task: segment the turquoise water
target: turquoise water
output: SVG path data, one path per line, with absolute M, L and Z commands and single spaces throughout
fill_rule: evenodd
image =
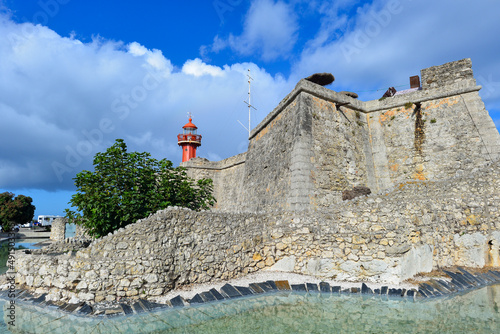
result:
M 419 333 L 500 333 L 500 284 L 473 291 L 466 294 L 447 298 L 413 301 L 372 296 L 281 293 L 240 299 L 178 309 L 169 309 L 138 315 L 106 318 L 100 317 L 92 319 L 67 315 L 45 308 L 19 306 L 16 310 L 16 326 L 10 328 L 13 333 L 232 333 Z M 4 324 L 0 329 L 8 332 Z
M 4 241 L 0 243 L 0 274 L 3 274 L 7 272 L 7 268 L 6 263 L 8 259 L 9 252 L 9 248 L 8 241 Z M 35 249 L 40 248 L 34 245 L 42 240 L 41 239 L 16 239 L 14 249 Z

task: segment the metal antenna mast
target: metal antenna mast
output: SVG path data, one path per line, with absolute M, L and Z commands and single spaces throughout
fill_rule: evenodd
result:
M 250 75 L 250 69 L 248 69 L 248 75 L 247 73 L 248 81 L 248 103 L 247 101 L 243 101 L 244 103 L 248 105 L 248 116 L 249 114 L 248 123 L 248 128 L 243 125 L 238 119 L 238 121 L 248 132 L 250 138 L 251 128 L 251 109 L 258 110 L 253 106 L 251 104 L 251 82 L 253 79 Z

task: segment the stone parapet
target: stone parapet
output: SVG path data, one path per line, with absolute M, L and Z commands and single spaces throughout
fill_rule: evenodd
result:
M 421 70 L 422 84 L 422 88 L 425 89 L 447 86 L 464 80 L 471 81 L 475 84 L 475 81 L 473 77 L 472 64 L 470 57 L 457 61 L 450 62 L 445 64 L 424 69 Z
M 204 158 L 197 157 L 193 158 L 188 161 L 180 163 L 180 166 L 189 169 L 199 169 L 216 170 L 218 171 L 233 167 L 245 163 L 246 156 L 246 152 L 228 158 L 223 160 L 217 161 L 210 161 Z

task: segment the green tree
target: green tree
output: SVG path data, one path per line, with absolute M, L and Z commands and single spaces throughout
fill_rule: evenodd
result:
M 3 231 L 10 231 L 14 225 L 19 224 L 24 224 L 28 222 L 33 219 L 35 210 L 35 206 L 31 204 L 33 200 L 31 197 L 20 195 L 14 198 L 14 194 L 9 192 L 5 192 L 0 194 L 0 223 L 2 227 Z
M 115 143 L 103 153 L 97 153 L 93 159 L 94 172 L 82 171 L 74 178 L 77 191 L 69 203 L 78 210 L 77 212 L 66 208 L 66 215 L 72 221 L 85 227 L 91 236 L 100 237 L 145 217 L 152 213 L 170 206 L 183 206 L 194 210 L 209 209 L 215 202 L 212 192 L 213 185 L 211 179 L 201 179 L 196 182 L 188 177 L 183 167 L 172 168 L 172 162 L 166 159 L 158 160 L 151 158 L 150 154 L 146 152 L 141 153 L 135 152 L 128 153 L 126 145 L 122 139 L 117 139 Z

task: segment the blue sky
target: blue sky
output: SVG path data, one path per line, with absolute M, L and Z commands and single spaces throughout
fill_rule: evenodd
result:
M 62 214 L 75 190 L 73 179 L 80 170 L 92 170 L 92 156 L 112 145 L 116 138 L 123 138 L 131 151 L 151 152 L 154 158 L 168 158 L 178 165 L 182 154 L 175 140 L 190 112 L 203 137 L 198 155 L 213 160 L 220 160 L 247 150 L 247 132 L 237 121 L 247 122 L 247 69 L 252 72 L 252 103 L 258 109 L 252 115 L 252 127 L 258 124 L 301 79 L 316 72 L 331 72 L 337 80 L 327 88 L 338 91 L 347 90 L 357 92 L 362 100 L 378 99 L 388 87 L 408 88 L 409 77 L 420 73 L 420 69 L 464 58 L 471 58 L 476 79 L 483 88 L 480 93 L 496 125 L 500 129 L 500 19 L 500 2 L 492 0 L 476 1 L 395 0 L 385 1 L 286 1 L 264 0 L 166 1 L 0 0 L 0 190 L 31 196 L 37 209 L 35 214 Z

